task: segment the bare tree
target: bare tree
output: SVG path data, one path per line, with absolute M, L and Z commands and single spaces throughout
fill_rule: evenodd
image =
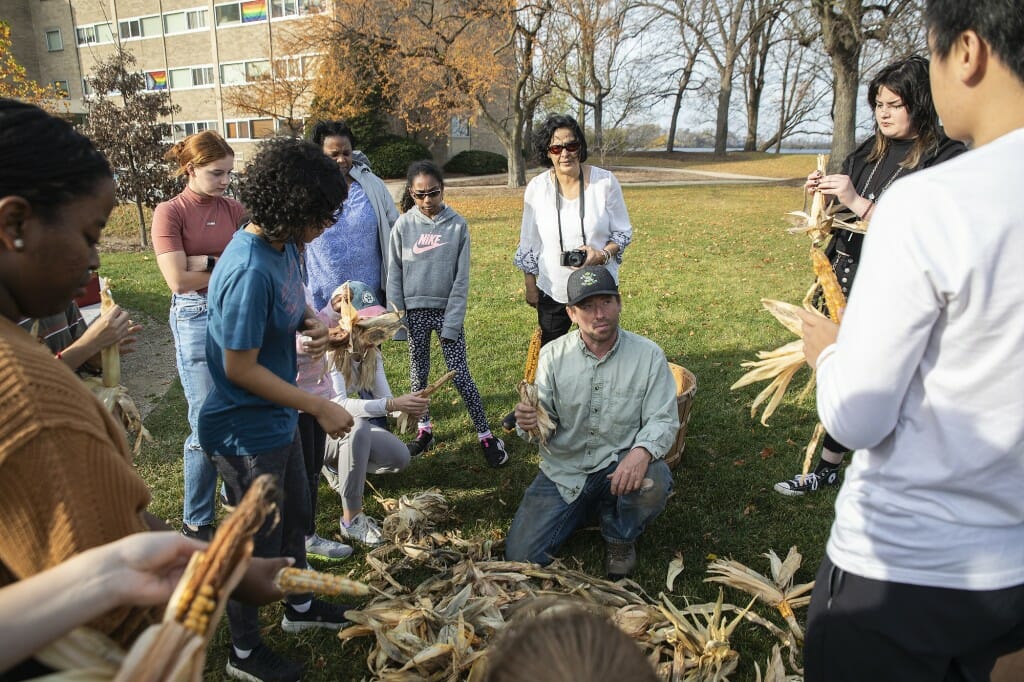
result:
M 665 96 L 672 98 L 672 109 L 665 151 L 673 152 L 684 95 L 692 89 L 696 78 L 698 87 L 704 83 L 698 72 L 701 55 L 705 44 L 697 37 L 707 30 L 709 19 L 709 5 L 714 0 L 657 0 L 643 3 L 642 7 L 652 12 L 655 19 L 666 20 L 671 25 L 673 38 L 663 44 L 661 59 L 672 65 L 666 75 L 671 85 Z M 667 46 L 675 44 L 676 49 L 670 51 Z
M 137 209 L 141 245 L 147 246 L 147 234 L 143 206 L 153 207 L 172 193 L 174 188 L 163 157 L 169 147 L 170 125 L 160 120 L 177 112 L 179 108 L 171 103 L 167 92 L 147 91 L 145 76 L 137 69 L 135 56 L 119 46 L 110 56 L 98 62 L 87 80 L 95 94 L 90 99 L 88 116 L 83 131 L 107 157 L 116 172 L 116 191 L 118 200 L 133 202 Z
M 903 17 L 917 9 L 919 0 L 895 0 L 864 2 L 860 0 L 810 0 L 810 6 L 818 20 L 822 44 L 831 61 L 834 96 L 832 111 L 834 119 L 833 146 L 829 166 L 831 170 L 838 169 L 844 158 L 856 148 L 856 103 L 861 71 L 861 60 L 864 47 L 870 41 L 884 42 Z
M 753 0 L 748 7 L 748 22 L 753 28 L 746 46 L 746 56 L 741 67 L 743 72 L 747 130 L 744 145 L 744 151 L 756 151 L 757 141 L 762 96 L 766 83 L 766 70 L 768 66 L 770 53 L 776 45 L 782 41 L 781 31 L 785 10 L 785 2 L 781 0 Z
M 776 130 L 758 145 L 759 151 L 766 151 L 774 146 L 777 154 L 781 149 L 782 142 L 790 137 L 801 134 L 820 134 L 826 132 L 813 124 L 827 117 L 828 109 L 822 106 L 822 100 L 831 96 L 830 80 L 825 65 L 827 61 L 814 34 L 807 32 L 795 14 L 790 14 L 785 38 L 773 56 L 773 71 L 778 78 L 777 85 L 778 98 L 774 104 L 775 108 Z

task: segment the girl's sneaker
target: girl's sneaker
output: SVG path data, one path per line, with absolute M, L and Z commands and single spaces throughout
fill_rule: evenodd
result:
M 406 444 L 409 451 L 410 456 L 414 458 L 428 451 L 434 447 L 435 441 L 432 431 L 428 431 L 424 429 L 420 429 L 415 440 Z
M 383 544 L 383 538 L 379 527 L 376 521 L 363 513 L 359 513 L 352 521 L 347 528 L 342 521 L 339 523 L 341 536 L 350 541 L 354 541 L 369 546 L 378 546 Z
M 497 468 L 505 465 L 509 460 L 509 456 L 505 449 L 503 441 L 492 436 L 480 440 L 480 444 L 488 464 L 493 468 Z

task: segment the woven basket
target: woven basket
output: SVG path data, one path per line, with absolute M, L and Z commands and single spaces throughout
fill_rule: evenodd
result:
M 668 363 L 677 385 L 677 408 L 680 425 L 672 448 L 665 458 L 666 462 L 671 469 L 676 468 L 682 460 L 685 447 L 685 440 L 687 432 L 688 423 L 697 386 L 696 378 L 694 374 L 682 366 L 672 363 Z

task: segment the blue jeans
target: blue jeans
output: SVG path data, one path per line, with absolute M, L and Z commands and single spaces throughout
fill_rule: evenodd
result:
M 217 470 L 205 455 L 199 443 L 198 434 L 198 420 L 201 407 L 214 386 L 208 367 L 205 350 L 208 309 L 206 295 L 197 293 L 172 295 L 169 322 L 175 345 L 177 369 L 188 405 L 188 418 L 190 433 L 184 444 L 184 489 L 183 522 L 191 526 L 211 525 L 215 521 L 215 493 L 217 478 Z
M 616 470 L 617 462 L 588 476 L 580 494 L 573 502 L 567 503 L 561 496 L 556 485 L 541 471 L 525 493 L 506 538 L 505 549 L 506 559 L 512 561 L 526 561 L 545 565 L 551 562 L 561 545 L 578 529 L 596 515 L 605 541 L 612 543 L 632 543 L 640 536 L 646 526 L 662 512 L 673 486 L 671 471 L 664 461 L 658 459 L 649 466 L 646 476 L 655 482 L 651 489 L 618 496 L 612 494 L 607 476 Z
M 276 496 L 278 514 L 271 514 L 253 538 L 253 557 L 294 557 L 296 568 L 306 568 L 305 533 L 310 521 L 310 501 L 308 484 L 300 437 L 297 429 L 291 443 L 278 449 L 254 455 L 214 455 L 210 458 L 224 480 L 228 502 L 236 506 L 258 476 L 269 473 L 274 479 L 277 487 Z M 232 643 L 240 649 L 254 649 L 261 641 L 258 607 L 230 599 L 226 608 Z M 289 594 L 285 600 L 292 604 L 300 604 L 309 600 L 312 594 Z

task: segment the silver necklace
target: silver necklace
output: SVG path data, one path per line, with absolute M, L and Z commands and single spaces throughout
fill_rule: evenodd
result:
M 896 170 L 884 185 L 877 193 L 873 192 L 867 194 L 868 200 L 874 202 L 877 196 L 880 196 L 900 175 L 904 171 L 904 166 L 897 166 Z M 869 188 L 877 170 L 880 164 L 883 159 L 879 159 L 873 166 L 871 171 L 860 193 L 863 194 Z

